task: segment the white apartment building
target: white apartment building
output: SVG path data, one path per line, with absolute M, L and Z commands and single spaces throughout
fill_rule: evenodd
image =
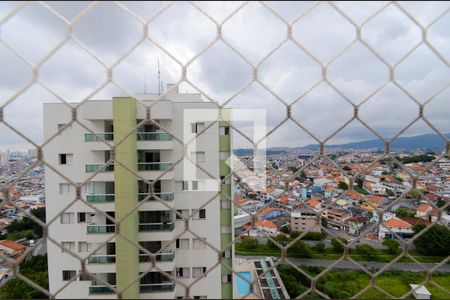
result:
M 0 151 L 0 166 L 3 166 L 7 164 L 8 160 L 8 152 L 6 151 Z
M 189 288 L 189 298 L 232 298 L 232 247 L 232 220 L 231 203 L 224 193 L 231 198 L 231 184 L 221 184 L 222 192 L 205 190 L 206 176 L 197 170 L 197 179 L 185 178 L 183 170 L 183 144 L 161 129 L 165 129 L 182 141 L 186 125 L 192 135 L 207 128 L 196 140 L 196 152 L 188 154 L 216 180 L 216 186 L 230 170 L 225 161 L 231 150 L 229 129 L 224 122 L 199 121 L 185 125 L 183 121 L 184 109 L 215 109 L 212 103 L 202 102 L 199 94 L 181 94 L 176 90 L 150 107 L 150 117 L 161 126 L 148 123 L 129 135 L 139 122 L 145 119 L 148 112 L 140 102 L 128 97 L 115 97 L 111 100 L 89 100 L 77 108 L 77 122 L 65 127 L 74 116 L 66 104 L 44 103 L 44 139 L 52 137 L 58 129 L 66 128 L 43 148 L 44 160 L 55 169 L 45 166 L 46 212 L 49 223 L 48 257 L 50 293 L 57 293 L 56 298 L 85 298 L 100 299 L 119 297 L 108 285 L 118 288 L 122 298 L 171 299 L 185 297 L 185 287 L 173 281 L 174 277 L 187 286 L 207 274 Z M 138 95 L 145 104 L 151 104 L 160 96 L 153 94 Z M 153 190 L 161 202 L 148 195 L 149 187 L 144 180 L 154 182 Z M 57 173 L 57 171 L 75 184 L 89 182 L 78 189 Z M 176 215 L 175 210 L 184 216 L 194 215 L 188 222 Z M 157 255 L 150 256 L 137 247 L 137 245 Z M 115 146 L 113 154 L 110 147 L 98 137 Z M 114 164 L 104 165 L 114 155 Z M 223 252 L 218 253 L 209 247 L 206 243 Z M 82 269 L 94 274 L 94 279 Z M 119 227 L 113 223 L 121 219 Z M 222 263 L 216 267 L 219 257 Z M 91 133 L 84 126 L 96 132 Z M 66 249 L 61 249 L 55 242 Z

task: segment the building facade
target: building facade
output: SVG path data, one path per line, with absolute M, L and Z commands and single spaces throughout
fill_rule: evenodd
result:
M 66 104 L 44 103 L 44 134 L 46 140 L 60 129 L 65 129 L 44 147 L 44 160 L 53 167 L 46 166 L 45 173 L 47 220 L 51 221 L 48 231 L 48 256 L 50 292 L 57 293 L 57 298 L 115 298 L 119 290 L 122 298 L 171 299 L 186 296 L 185 288 L 173 279 L 187 286 L 197 280 L 189 289 L 189 298 L 232 298 L 232 292 L 232 237 L 231 182 L 224 180 L 230 170 L 225 160 L 229 156 L 231 147 L 229 129 L 224 122 L 197 122 L 186 125 L 182 118 L 186 109 L 215 109 L 212 103 L 202 102 L 199 94 L 180 94 L 175 90 L 165 96 L 164 100 L 155 102 L 158 95 L 149 94 L 137 95 L 147 105 L 153 104 L 149 110 L 140 102 L 128 97 L 115 97 L 111 100 L 86 102 L 77 109 L 77 122 L 69 124 L 74 116 Z M 211 179 L 197 168 L 195 178 L 186 178 L 184 170 L 186 165 L 183 155 L 183 134 L 194 136 L 204 130 L 196 139 L 196 151 L 186 154 L 212 176 L 217 188 L 211 189 Z M 135 127 L 149 115 L 157 124 L 149 122 L 137 128 Z M 94 277 L 83 271 L 82 265 Z M 96 133 L 89 132 L 85 126 Z

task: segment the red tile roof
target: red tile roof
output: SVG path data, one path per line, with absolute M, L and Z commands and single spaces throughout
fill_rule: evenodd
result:
M 3 246 L 11 249 L 15 251 L 13 252 L 17 252 L 22 250 L 25 249 L 25 246 L 21 244 L 17 243 L 13 241 L 3 240 L 1 240 L 0 243 Z

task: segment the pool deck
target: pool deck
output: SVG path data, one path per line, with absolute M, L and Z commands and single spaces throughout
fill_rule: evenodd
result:
M 234 262 L 233 266 L 233 270 L 235 273 L 242 272 L 250 272 L 252 276 L 252 280 L 255 280 L 257 277 L 256 271 L 254 266 L 253 261 L 249 261 L 241 259 L 236 259 Z M 236 299 L 262 299 L 263 297 L 262 293 L 261 292 L 261 287 L 258 279 L 253 285 L 253 289 L 254 293 L 251 293 L 247 295 L 242 295 L 238 294 L 236 289 L 237 288 L 233 289 L 233 298 Z M 234 278 L 238 275 L 234 274 L 233 276 Z M 236 280 L 236 278 L 233 279 Z

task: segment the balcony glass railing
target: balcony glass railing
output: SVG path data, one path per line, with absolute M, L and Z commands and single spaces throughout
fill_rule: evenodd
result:
M 164 223 L 140 223 L 139 226 L 139 231 L 145 232 L 146 231 L 170 231 L 174 229 L 174 221 L 170 221 L 172 222 Z
M 111 224 L 106 225 L 106 224 L 104 225 L 88 225 L 87 228 L 87 233 L 89 234 L 93 234 L 110 233 L 114 233 L 115 231 L 115 225 Z
M 86 133 L 84 137 L 84 140 L 87 141 L 100 141 L 100 138 L 107 141 L 113 141 L 113 133 L 96 133 L 94 134 L 90 133 Z
M 172 252 L 163 253 L 159 253 L 156 257 L 156 261 L 173 261 L 175 257 L 175 251 L 174 249 L 170 251 Z M 151 260 L 149 255 L 145 254 L 139 254 L 139 262 L 150 262 Z
M 138 132 L 137 135 L 137 140 L 140 141 L 166 141 L 171 140 L 171 136 L 168 133 L 164 132 Z
M 172 168 L 172 162 L 140 162 L 142 163 L 138 163 L 138 171 L 161 171 L 169 169 L 171 166 Z
M 93 203 L 99 203 L 114 202 L 115 198 L 115 194 L 92 194 L 90 195 L 86 195 L 86 198 L 88 202 Z
M 106 165 L 104 164 L 88 164 L 86 165 L 85 166 L 85 172 L 89 173 L 93 172 L 97 172 L 101 170 Z M 107 172 L 114 171 L 114 164 L 111 164 L 107 166 L 106 167 L 103 171 L 103 172 Z
M 114 291 L 108 287 L 104 285 L 91 285 L 89 288 L 89 293 L 92 294 L 105 294 L 114 293 Z M 112 286 L 115 288 L 115 287 L 113 284 Z
M 167 283 L 162 283 L 144 284 L 140 284 L 140 292 L 143 293 L 159 292 L 172 291 L 174 290 L 175 284 L 174 282 L 169 282 Z
M 166 201 L 170 201 L 174 200 L 174 193 L 172 192 L 160 192 L 156 193 L 153 193 L 162 200 Z M 138 196 L 138 200 L 141 201 L 145 199 L 148 195 L 148 193 L 139 193 Z M 148 198 L 148 200 L 149 201 L 155 200 L 153 199 L 155 198 L 152 197 Z
M 92 256 L 88 257 L 88 263 L 95 264 L 102 264 L 115 263 L 116 261 L 116 256 L 114 255 L 90 255 Z

